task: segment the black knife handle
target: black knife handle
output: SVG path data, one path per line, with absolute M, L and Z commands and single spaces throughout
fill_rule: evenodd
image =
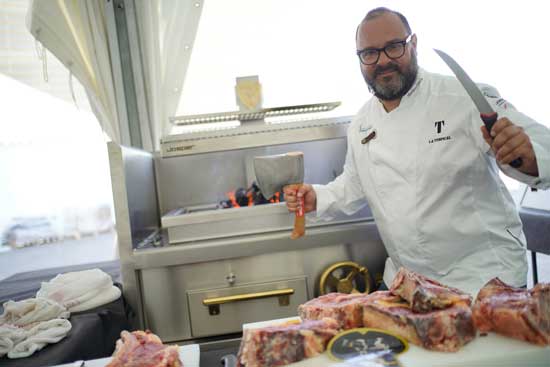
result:
M 494 124 L 498 118 L 498 114 L 495 112 L 496 113 L 486 114 L 480 114 L 481 118 L 485 125 L 489 133 L 490 133 L 492 128 Z M 523 162 L 522 163 L 522 158 L 519 157 L 514 160 L 510 162 L 510 166 L 517 168 L 521 166 Z
M 521 166 L 523 162 L 521 157 L 519 157 L 517 158 L 511 162 L 510 161 L 510 166 L 515 167 L 513 168 L 517 168 Z
M 488 114 L 482 114 L 480 115 L 482 120 L 484 123 L 489 133 L 490 133 L 492 128 L 494 124 L 498 118 L 498 115 L 495 111 L 494 113 Z

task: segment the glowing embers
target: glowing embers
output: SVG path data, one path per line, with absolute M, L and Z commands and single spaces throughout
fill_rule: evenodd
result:
M 220 201 L 219 206 L 221 208 L 232 208 L 266 204 L 274 203 L 278 203 L 284 200 L 284 196 L 283 192 L 277 192 L 272 198 L 266 199 L 261 193 L 259 188 L 255 182 L 248 188 L 239 188 L 233 191 L 230 191 L 225 194 L 228 199 Z

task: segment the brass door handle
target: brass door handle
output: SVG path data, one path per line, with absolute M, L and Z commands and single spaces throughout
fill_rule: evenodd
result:
M 220 311 L 219 305 L 226 303 L 238 302 L 243 301 L 272 297 L 279 297 L 279 306 L 288 306 L 290 302 L 290 295 L 294 294 L 294 289 L 290 288 L 274 290 L 269 291 L 241 294 L 222 297 L 210 298 L 202 300 L 203 305 L 208 306 L 210 315 L 218 315 Z

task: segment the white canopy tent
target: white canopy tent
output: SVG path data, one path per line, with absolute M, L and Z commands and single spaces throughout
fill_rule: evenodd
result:
M 89 112 L 79 110 L 74 106 L 64 101 L 0 74 L 0 99 L 4 102 L 2 107 L 4 118 L 0 122 L 0 191 L 2 195 L 2 209 L 0 213 L 0 231 L 15 218 L 54 217 L 61 231 L 67 226 L 65 222 L 72 221 L 68 213 L 83 213 L 88 210 L 95 210 L 99 207 L 112 205 L 112 197 L 108 172 L 107 148 L 103 144 L 105 137 L 97 125 L 94 116 Z
M 179 101 L 190 54 L 202 8 L 202 1 L 176 0 L 31 0 L 27 20 L 27 25 L 32 35 L 60 60 L 81 83 L 85 88 L 93 110 L 106 134 L 113 140 L 123 145 L 134 145 L 150 151 L 158 149 L 161 137 L 169 131 L 169 117 L 174 115 Z M 138 130 L 138 139 L 131 139 Z

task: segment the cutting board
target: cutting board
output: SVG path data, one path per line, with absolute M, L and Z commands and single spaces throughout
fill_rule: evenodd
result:
M 180 358 L 184 366 L 185 367 L 199 367 L 200 355 L 200 349 L 198 344 L 193 344 L 189 345 L 181 346 L 179 348 Z M 82 367 L 104 367 L 111 361 L 111 357 L 107 357 L 109 358 L 104 358 L 86 361 Z M 81 367 L 81 363 L 76 362 L 72 363 L 55 366 L 53 367 Z
M 475 367 L 532 367 L 550 367 L 550 347 L 542 347 L 525 342 L 498 335 L 490 332 L 487 336 L 478 336 L 456 353 L 435 352 L 410 344 L 408 350 L 397 357 L 402 367 L 456 367 L 460 366 Z M 329 367 L 340 363 L 330 359 L 325 353 L 317 357 L 308 359 L 288 365 L 294 367 Z M 298 318 L 283 319 L 243 325 L 243 329 L 261 327 L 287 320 L 300 319 Z

